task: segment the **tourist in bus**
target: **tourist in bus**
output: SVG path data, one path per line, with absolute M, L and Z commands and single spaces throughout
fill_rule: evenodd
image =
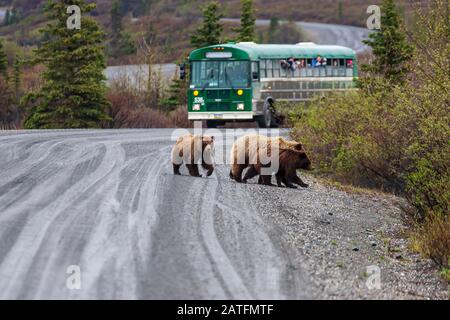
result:
M 327 65 L 327 59 L 325 56 L 322 60 L 322 67 L 326 67 Z
M 349 60 L 347 60 L 347 68 L 353 68 L 353 60 L 351 59 Z
M 296 69 L 296 65 L 295 61 L 293 57 L 289 57 L 291 58 L 288 58 L 287 63 L 289 68 L 293 71 L 297 70 Z
M 315 59 L 313 61 L 313 67 L 321 67 L 322 65 L 323 60 L 321 56 L 320 55 Z
M 285 70 L 286 69 L 289 67 L 288 62 L 285 60 L 280 60 L 280 62 L 281 68 Z

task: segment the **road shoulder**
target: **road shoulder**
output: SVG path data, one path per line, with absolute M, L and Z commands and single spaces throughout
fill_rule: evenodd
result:
M 304 260 L 303 265 L 313 283 L 314 297 L 318 299 L 448 299 L 447 285 L 440 277 L 436 267 L 428 260 L 423 259 L 410 250 L 407 238 L 409 230 L 402 218 L 401 206 L 405 204 L 405 200 L 391 195 L 373 193 L 357 194 L 345 192 L 323 184 L 309 175 L 307 179 L 311 186 L 307 189 L 297 190 L 264 187 L 253 184 L 248 185 L 248 193 L 266 222 L 275 226 L 279 231 L 277 235 L 286 245 L 300 250 Z M 376 282 L 379 271 L 380 286 Z

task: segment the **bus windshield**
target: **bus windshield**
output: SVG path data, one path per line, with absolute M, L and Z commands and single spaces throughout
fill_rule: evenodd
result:
M 211 88 L 246 88 L 250 86 L 250 61 L 194 61 L 192 64 L 192 79 L 191 86 L 204 89 Z

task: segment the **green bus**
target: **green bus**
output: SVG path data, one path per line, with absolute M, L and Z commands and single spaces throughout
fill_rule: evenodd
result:
M 354 80 L 358 75 L 356 59 L 356 54 L 352 49 L 340 46 L 318 45 L 311 43 L 300 43 L 296 45 L 261 45 L 249 42 L 216 45 L 198 49 L 192 52 L 189 57 L 190 69 L 190 86 L 188 92 L 188 112 L 189 120 L 206 120 L 208 127 L 212 128 L 230 121 L 257 121 L 260 127 L 266 128 L 278 126 L 278 120 L 275 102 L 280 101 L 297 102 L 308 101 L 317 95 L 324 95 L 329 92 L 351 90 L 354 86 Z

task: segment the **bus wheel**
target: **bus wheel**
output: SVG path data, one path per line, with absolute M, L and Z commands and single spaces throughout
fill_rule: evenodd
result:
M 267 101 L 264 107 L 264 114 L 260 116 L 257 117 L 258 124 L 260 128 L 266 128 L 277 127 L 276 123 L 276 119 L 274 117 L 272 113 L 272 103 L 268 102 Z
M 278 128 L 280 123 L 279 119 L 276 115 L 276 111 L 273 105 L 273 103 L 270 103 L 270 109 L 269 107 L 271 118 L 271 128 Z

